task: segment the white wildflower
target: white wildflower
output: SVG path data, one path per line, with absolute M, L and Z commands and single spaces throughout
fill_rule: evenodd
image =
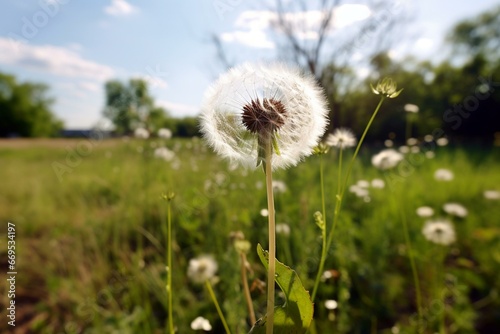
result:
M 136 128 L 134 132 L 134 137 L 141 139 L 145 139 L 149 138 L 149 131 L 144 128 L 140 127 L 138 128 Z
M 283 168 L 297 163 L 302 158 L 310 154 L 323 134 L 327 124 L 327 114 L 326 101 L 320 88 L 312 77 L 303 75 L 297 70 L 278 64 L 268 66 L 245 63 L 223 74 L 207 92 L 202 106 L 201 123 L 201 131 L 207 141 L 218 154 L 247 166 L 257 165 L 261 163 L 263 146 L 272 140 L 277 154 L 273 155 L 273 168 Z
M 371 187 L 381 189 L 385 187 L 385 182 L 381 179 L 373 179 L 371 182 Z
M 172 161 L 175 157 L 175 153 L 167 148 L 165 147 L 158 147 L 160 148 L 156 148 L 154 152 L 154 156 L 157 158 L 162 159 L 166 161 Z
M 483 192 L 484 198 L 487 199 L 492 200 L 496 200 L 500 199 L 500 191 L 494 190 L 487 190 Z
M 209 320 L 206 319 L 200 316 L 199 316 L 192 321 L 190 325 L 192 330 L 198 331 L 196 330 L 211 331 L 212 329 L 212 327 L 209 321 Z
M 403 160 L 403 155 L 395 150 L 393 149 L 386 149 L 373 156 L 371 161 L 374 166 L 379 169 L 384 170 L 390 169 L 396 167 L 399 162 Z
M 456 203 L 447 203 L 443 205 L 443 210 L 447 213 L 451 215 L 463 218 L 467 216 L 468 215 L 468 211 L 465 207 L 460 204 Z
M 349 187 L 349 190 L 350 192 L 355 194 L 356 196 L 361 198 L 369 195 L 369 191 L 365 188 L 360 187 L 357 185 L 353 185 Z
M 215 277 L 215 275 L 218 269 L 218 265 L 214 258 L 210 255 L 202 255 L 189 261 L 187 276 L 193 283 L 200 284 L 204 283 L 208 280 L 210 280 Z
M 332 133 L 334 134 L 329 134 L 326 140 L 326 144 L 329 146 L 336 147 L 341 149 L 353 147 L 356 145 L 357 141 L 354 135 L 351 130 L 344 128 L 338 128 Z
M 172 136 L 172 131 L 170 129 L 164 128 L 162 128 L 158 130 L 158 137 L 166 139 L 170 139 Z
M 437 244 L 448 245 L 456 241 L 456 237 L 455 232 L 453 225 L 449 221 L 443 220 L 432 220 L 426 222 L 422 230 L 422 232 L 426 239 Z
M 426 218 L 430 217 L 434 215 L 434 211 L 431 207 L 425 206 L 423 206 L 416 209 L 416 214 L 420 217 Z
M 437 170 L 436 170 L 434 174 L 434 178 L 439 181 L 449 181 L 453 180 L 454 176 L 453 172 L 447 169 L 442 168 Z

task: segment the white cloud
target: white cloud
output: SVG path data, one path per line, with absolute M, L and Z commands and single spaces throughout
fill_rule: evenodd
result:
M 38 71 L 48 73 L 56 76 L 78 78 L 82 78 L 101 81 L 109 79 L 115 74 L 112 68 L 95 62 L 84 59 L 78 53 L 67 48 L 50 45 L 43 45 L 39 46 L 27 44 L 15 44 L 10 39 L 0 37 L 0 64 L 14 65 L 34 69 Z
M 361 21 L 368 18 L 372 13 L 368 6 L 359 4 L 344 4 L 334 9 L 333 22 L 334 28 L 343 28 L 356 22 Z
M 124 0 L 112 0 L 110 5 L 104 8 L 104 11 L 108 14 L 114 16 L 126 16 L 131 14 L 135 12 L 136 10 L 137 9 Z
M 180 117 L 189 116 L 194 116 L 198 114 L 200 110 L 201 109 L 197 106 L 196 106 L 180 103 L 173 102 L 165 100 L 158 100 L 157 103 L 158 105 L 163 107 L 168 111 L 169 111 L 172 116 Z
M 233 32 L 220 34 L 222 41 L 227 42 L 234 42 L 255 48 L 274 48 L 274 43 L 268 39 L 265 31 L 253 29 L 248 31 L 238 30 Z

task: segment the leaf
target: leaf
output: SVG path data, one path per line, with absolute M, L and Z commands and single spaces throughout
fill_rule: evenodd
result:
M 276 259 L 276 282 L 285 295 L 286 301 L 284 305 L 275 307 L 274 322 L 274 333 L 292 334 L 299 333 L 306 333 L 311 323 L 313 316 L 313 304 L 311 301 L 309 293 L 303 286 L 296 272 Z M 266 330 L 266 315 L 256 322 L 248 334 L 264 334 Z M 268 269 L 269 257 L 269 253 L 262 248 L 259 243 L 257 250 L 259 256 L 266 269 Z

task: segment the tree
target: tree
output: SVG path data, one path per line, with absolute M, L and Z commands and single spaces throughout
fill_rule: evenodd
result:
M 128 134 L 132 133 L 134 129 L 140 126 L 144 126 L 153 131 L 162 126 L 167 117 L 167 112 L 162 108 L 154 106 L 154 100 L 148 90 L 148 86 L 146 81 L 141 79 L 131 79 L 125 84 L 117 80 L 108 81 L 105 85 L 106 101 L 106 106 L 103 113 L 105 117 L 111 120 L 115 127 L 115 131 L 120 134 Z
M 56 136 L 62 128 L 62 122 L 55 117 L 51 111 L 50 108 L 54 101 L 53 99 L 47 96 L 48 86 L 43 84 L 26 82 L 19 84 L 14 76 L 0 73 L 0 111 L 1 115 L 0 130 L 0 137 L 20 136 L 25 137 L 45 137 Z

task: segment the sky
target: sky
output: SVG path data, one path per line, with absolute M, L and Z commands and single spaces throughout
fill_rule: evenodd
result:
M 92 1 L 64 0 L 3 0 L 0 12 L 0 72 L 15 75 L 19 81 L 41 82 L 50 86 L 49 95 L 56 99 L 52 110 L 68 129 L 82 129 L 91 127 L 103 120 L 102 113 L 105 104 L 104 85 L 106 81 L 116 79 L 125 81 L 135 77 L 147 80 L 156 104 L 167 109 L 172 116 L 179 117 L 197 115 L 206 89 L 223 69 L 217 59 L 216 49 L 211 41 L 211 36 L 218 36 L 233 62 L 268 60 L 276 58 L 279 46 L 275 42 L 270 26 L 275 17 L 269 6 L 270 0 L 253 1 L 231 0 L 114 0 Z M 394 0 L 395 6 L 401 6 L 414 17 L 410 25 L 408 37 L 391 54 L 395 59 L 410 55 L 432 60 L 440 58 L 443 36 L 455 22 L 475 15 L 500 4 L 499 0 L 454 1 L 450 0 Z M 341 7 L 335 9 L 335 26 L 331 27 L 332 33 L 349 28 L 374 14 L 364 1 L 346 0 Z M 292 19 L 301 21 L 306 27 L 302 39 L 316 39 L 314 26 L 321 14 L 311 9 L 308 13 L 295 13 Z

